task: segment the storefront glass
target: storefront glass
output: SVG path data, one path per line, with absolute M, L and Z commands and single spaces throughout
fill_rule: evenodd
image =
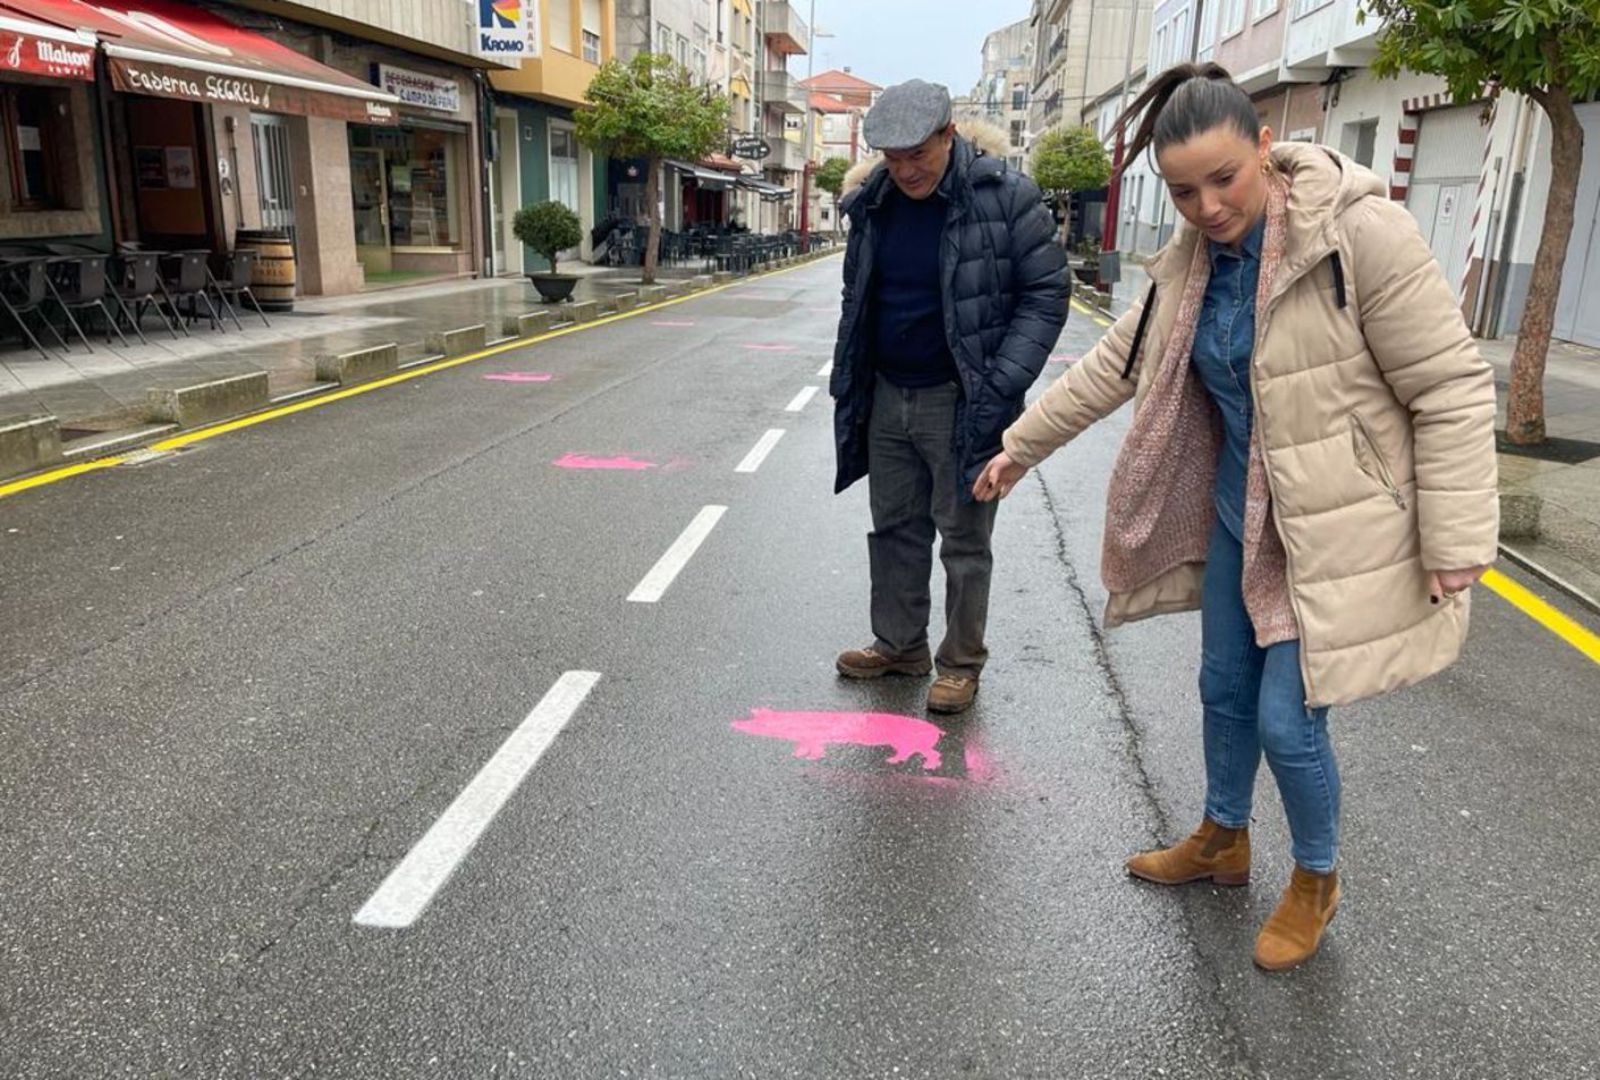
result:
M 357 245 L 366 264 L 368 254 L 384 248 L 461 248 L 466 218 L 460 207 L 459 168 L 467 156 L 465 133 L 403 124 L 396 128 L 350 127 L 351 176 Z

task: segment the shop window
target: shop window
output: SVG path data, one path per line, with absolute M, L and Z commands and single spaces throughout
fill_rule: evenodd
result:
M 69 91 L 42 87 L 0 85 L 0 120 L 4 126 L 3 152 L 12 206 L 19 210 L 51 210 L 82 207 L 79 174 L 71 167 L 74 142 Z
M 381 245 L 385 240 L 394 247 L 459 247 L 464 240 L 457 170 L 465 154 L 465 136 L 460 132 L 418 127 L 375 128 L 351 125 L 352 192 L 355 200 L 357 237 L 360 244 Z

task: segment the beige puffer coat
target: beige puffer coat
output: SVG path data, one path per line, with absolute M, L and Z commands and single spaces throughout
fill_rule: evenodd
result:
M 1409 212 L 1388 199 L 1377 176 L 1325 147 L 1291 143 L 1273 148 L 1272 158 L 1291 178 L 1285 255 L 1266 310 L 1257 317 L 1252 386 L 1278 529 L 1288 556 L 1291 600 L 1300 629 L 1302 666 L 1309 705 L 1339 705 L 1413 684 L 1447 667 L 1458 657 L 1467 631 L 1470 601 L 1465 592 L 1434 606 L 1429 597 L 1426 572 L 1488 565 L 1497 555 L 1498 509 L 1494 437 L 1495 395 L 1491 370 L 1478 354 L 1451 289 Z M 1198 232 L 1185 225 L 1148 267 L 1156 295 L 1133 378 L 1122 377 L 1143 304 L 1123 316 L 1095 348 L 1047 390 L 1006 433 L 1005 450 L 1017 463 L 1032 466 L 1133 397 L 1140 406 L 1173 325 Z M 1204 565 L 1187 563 L 1134 591 L 1110 596 L 1106 625 L 1199 607 Z

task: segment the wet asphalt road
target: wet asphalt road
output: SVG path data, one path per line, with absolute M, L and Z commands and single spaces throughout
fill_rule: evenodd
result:
M 889 765 L 887 747 L 831 745 L 819 761 L 795 757 L 793 743 L 734 729 L 756 711 L 920 713 L 926 682 L 840 683 L 832 655 L 867 640 L 864 489 L 832 496 L 831 410 L 825 394 L 788 412 L 830 355 L 839 263 L 832 259 L 205 441 L 166 459 L 89 474 L 0 501 L 0 1077 L 401 1077 L 1582 1077 L 1600 1075 L 1600 677 L 1592 663 L 1496 596 L 1480 594 L 1468 657 L 1426 687 L 1334 714 L 1345 789 L 1344 906 L 1317 960 L 1288 977 L 1257 974 L 1249 951 L 1289 872 L 1287 836 L 1267 772 L 1258 787 L 1255 882 L 1248 888 L 1160 890 L 1124 878 L 1125 854 L 1192 828 L 1201 804 L 1195 617 L 1172 618 L 1101 635 L 1097 563 L 1104 485 L 1126 417 L 1107 421 L 1022 484 L 1000 513 L 988 673 L 973 713 L 940 725 L 937 755 Z M 415 922 L 402 930 L 359 925 L 352 918 L 566 671 L 600 678 Z M 703 507 L 727 510 L 656 604 L 626 599 Z M 553 465 L 567 454 L 654 463 L 650 469 L 572 470 Z M 1058 352 L 1081 354 L 1100 328 L 1075 311 Z M 770 429 L 786 432 L 755 472 L 734 471 Z

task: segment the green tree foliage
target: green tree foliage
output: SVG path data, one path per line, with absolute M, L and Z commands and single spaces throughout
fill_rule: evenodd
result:
M 1046 132 L 1036 142 L 1032 151 L 1030 174 L 1042 189 L 1059 197 L 1072 192 L 1096 190 L 1107 185 L 1111 172 L 1111 162 L 1100 140 L 1091 127 L 1056 128 Z
M 615 158 L 640 158 L 647 161 L 646 205 L 651 219 L 643 276 L 647 284 L 655 280 L 661 224 L 658 211 L 662 164 L 667 157 L 695 162 L 724 146 L 731 107 L 726 96 L 709 87 L 694 84 L 689 72 L 663 54 L 642 54 L 627 63 L 614 59 L 602 66 L 585 91 L 587 106 L 575 113 L 577 139 L 595 151 Z

